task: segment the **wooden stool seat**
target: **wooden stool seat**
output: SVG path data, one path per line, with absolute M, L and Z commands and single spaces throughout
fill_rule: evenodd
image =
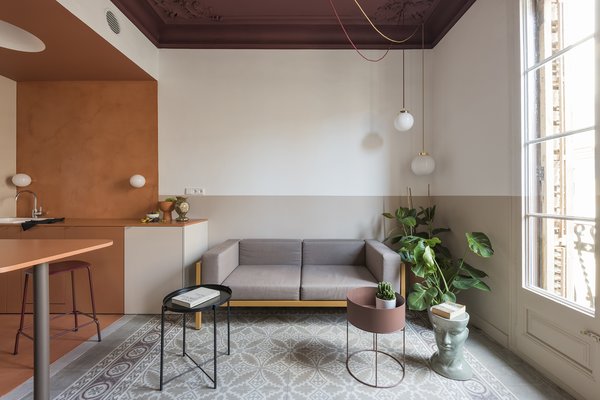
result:
M 52 318 L 61 317 L 67 315 L 73 315 L 74 319 L 74 328 L 62 330 L 58 333 L 51 337 L 59 336 L 69 332 L 75 332 L 80 328 L 88 325 L 92 323 L 96 323 L 97 337 L 99 343 L 101 340 L 100 326 L 97 318 L 93 290 L 91 271 L 91 264 L 85 261 L 77 260 L 68 260 L 49 264 L 49 276 L 70 272 L 71 276 L 72 311 L 58 315 Z M 88 274 L 89 286 L 92 310 L 92 314 L 82 312 L 77 310 L 76 306 L 75 285 L 75 270 L 86 269 Z M 24 332 L 25 327 L 24 322 L 25 310 L 27 297 L 29 276 L 33 276 L 33 269 L 27 269 L 25 272 L 25 278 L 22 302 L 21 310 L 20 325 L 16 335 L 14 351 L 15 356 L 18 353 L 19 341 L 21 335 L 33 340 L 33 336 Z M 78 319 L 79 314 L 85 316 L 92 320 L 84 324 L 80 325 Z
M 49 276 L 59 274 L 65 272 L 74 271 L 78 269 L 88 268 L 92 265 L 89 263 L 84 261 L 74 260 L 69 261 L 63 261 L 49 264 Z M 25 271 L 26 274 L 33 275 L 33 267 Z

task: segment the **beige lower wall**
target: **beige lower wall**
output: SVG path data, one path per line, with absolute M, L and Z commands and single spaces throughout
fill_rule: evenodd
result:
M 0 216 L 14 216 L 16 211 L 14 198 L 16 191 L 10 180 L 16 171 L 16 82 L 4 77 L 0 76 Z
M 494 250 L 494 256 L 488 259 L 483 259 L 468 251 L 466 259 L 468 263 L 483 270 L 489 275 L 486 282 L 493 290 L 489 293 L 477 290 L 471 290 L 459 294 L 458 300 L 466 304 L 473 323 L 481 328 L 503 345 L 508 346 L 508 337 L 510 333 L 511 297 L 511 284 L 514 280 L 514 274 L 519 271 L 520 249 L 520 198 L 511 196 L 437 196 L 433 199 L 438 206 L 437 215 L 437 225 L 450 227 L 453 231 L 446 234 L 446 242 L 455 257 L 461 257 L 467 247 L 465 232 L 479 231 L 488 234 Z
M 369 196 L 365 197 L 311 196 L 203 196 L 187 198 L 191 208 L 188 216 L 195 218 L 209 218 L 209 248 L 229 238 L 375 238 L 382 240 L 392 227 L 390 221 L 380 216 L 383 211 L 394 211 L 398 206 L 407 204 L 406 196 Z M 431 198 L 414 196 L 413 203 L 415 207 L 437 204 L 436 226 L 447 226 L 453 230 L 442 238 L 456 257 L 461 257 L 466 247 L 465 231 L 483 231 L 490 237 L 495 253 L 491 259 L 482 259 L 470 253 L 466 258 L 469 263 L 486 271 L 489 276 L 487 282 L 493 291 L 489 293 L 473 290 L 459 294 L 459 300 L 467 305 L 473 323 L 485 331 L 497 341 L 507 347 L 510 328 L 510 292 L 514 274 L 518 269 L 520 234 L 520 201 L 518 197 L 504 196 L 436 196 Z

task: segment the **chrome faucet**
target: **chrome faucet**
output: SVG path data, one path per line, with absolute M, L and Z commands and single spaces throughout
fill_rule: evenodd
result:
M 16 203 L 21 194 L 26 193 L 28 193 L 32 195 L 34 200 L 34 207 L 32 211 L 32 218 L 36 218 L 42 215 L 42 207 L 40 206 L 38 211 L 37 204 L 37 195 L 33 192 L 29 190 L 23 190 L 19 192 L 18 192 L 15 197 L 15 201 Z

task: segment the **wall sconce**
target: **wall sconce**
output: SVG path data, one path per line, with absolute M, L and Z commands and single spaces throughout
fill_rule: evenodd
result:
M 131 176 L 129 182 L 132 187 L 137 188 L 141 188 L 145 185 L 146 181 L 145 177 L 141 175 L 137 174 Z
M 32 180 L 30 176 L 26 174 L 22 173 L 18 173 L 13 176 L 11 180 L 14 185 L 18 187 L 24 187 L 28 186 L 31 182 Z

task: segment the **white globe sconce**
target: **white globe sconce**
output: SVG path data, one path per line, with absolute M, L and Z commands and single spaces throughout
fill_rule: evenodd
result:
M 25 187 L 31 184 L 32 179 L 29 175 L 22 173 L 18 173 L 13 176 L 11 180 L 14 185 L 18 187 Z
M 132 187 L 137 188 L 141 188 L 145 186 L 146 180 L 144 176 L 137 174 L 131 176 L 129 182 Z

